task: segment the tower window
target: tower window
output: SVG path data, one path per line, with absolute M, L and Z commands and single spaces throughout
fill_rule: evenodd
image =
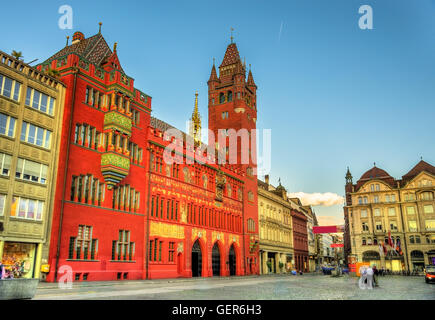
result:
M 219 101 L 220 103 L 224 103 L 225 101 L 225 97 L 224 93 L 220 93 L 219 97 Z
M 233 97 L 232 91 L 228 91 L 227 101 L 229 102 L 232 101 L 232 97 Z

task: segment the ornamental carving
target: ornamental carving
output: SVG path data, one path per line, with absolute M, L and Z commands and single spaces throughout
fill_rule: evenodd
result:
M 225 186 L 226 180 L 226 179 L 222 170 L 220 168 L 216 175 L 216 200 L 221 201 L 223 200 L 223 191 Z
M 191 238 L 193 242 L 196 237 L 201 238 L 203 238 L 206 243 L 206 240 L 207 242 L 206 231 L 205 229 L 193 228 L 192 229 L 192 234 Z
M 184 248 L 183 243 L 184 242 L 179 242 L 177 246 L 177 253 L 183 253 Z
M 150 236 L 155 236 L 167 238 L 184 239 L 185 237 L 184 232 L 184 228 L 183 226 L 158 222 L 151 221 L 150 224 Z

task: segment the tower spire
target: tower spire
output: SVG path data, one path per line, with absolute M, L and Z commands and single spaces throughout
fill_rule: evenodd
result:
M 194 138 L 194 142 L 196 146 L 197 146 L 201 144 L 201 119 L 200 114 L 198 108 L 198 93 L 196 90 L 195 95 L 195 99 L 194 110 L 193 110 L 191 119 L 190 123 L 189 134 Z
M 352 184 L 352 178 L 353 178 L 350 172 L 349 167 L 347 167 L 347 172 L 345 177 L 346 179 L 346 184 Z
M 230 40 L 231 38 L 231 43 L 233 43 L 233 38 L 234 40 L 233 34 L 234 28 L 231 27 L 231 35 Z

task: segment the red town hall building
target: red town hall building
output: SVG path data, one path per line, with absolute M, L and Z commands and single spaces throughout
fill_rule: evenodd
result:
M 71 269 L 75 281 L 89 280 L 146 279 L 202 276 L 201 277 L 258 274 L 258 226 L 255 149 L 247 150 L 252 156 L 247 164 L 209 164 L 193 160 L 192 155 L 200 149 L 201 143 L 195 138 L 194 143 L 176 141 L 178 148 L 174 155 L 180 161 L 170 164 L 165 162 L 163 149 L 175 140 L 164 133 L 172 126 L 151 116 L 151 97 L 134 87 L 134 79 L 125 73 L 117 56 L 116 42 L 112 51 L 100 32 L 88 39 L 80 32 L 75 32 L 72 42 L 37 67 L 42 71 L 58 70 L 60 79 L 67 85 L 65 100 L 61 149 L 59 155 L 55 200 L 48 257 L 49 271 L 46 275 L 46 281 L 58 281 Z M 209 81 L 209 126 L 217 135 L 219 129 L 256 129 L 256 87 L 250 70 L 246 80 L 246 68 L 242 64 L 235 44 L 231 43 L 227 49 L 218 76 L 214 64 Z M 196 104 L 192 118 L 196 125 L 199 117 Z M 237 151 L 238 158 L 243 153 L 240 144 Z

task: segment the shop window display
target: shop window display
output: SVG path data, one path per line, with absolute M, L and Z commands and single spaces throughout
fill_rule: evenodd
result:
M 35 252 L 36 246 L 35 244 L 21 243 L 5 242 L 4 247 L 2 261 L 3 266 L 4 264 L 4 271 L 5 271 L 2 275 L 2 279 L 13 278 L 33 278 L 34 268 Z

